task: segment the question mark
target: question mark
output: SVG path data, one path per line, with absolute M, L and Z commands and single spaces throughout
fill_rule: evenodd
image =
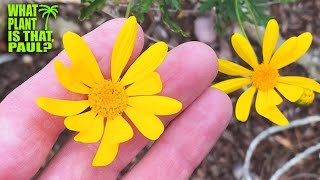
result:
M 43 45 L 44 52 L 46 52 L 51 49 L 52 49 L 52 43 L 50 42 L 45 42 Z

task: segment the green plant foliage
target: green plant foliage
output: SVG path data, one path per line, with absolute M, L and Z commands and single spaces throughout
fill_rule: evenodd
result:
M 152 4 L 154 3 L 158 4 L 159 7 L 162 14 L 162 20 L 164 24 L 166 24 L 167 27 L 174 32 L 186 37 L 190 35 L 189 34 L 183 31 L 179 25 L 171 18 L 170 14 L 171 13 L 167 10 L 171 8 L 171 9 L 180 10 L 180 1 L 178 0 L 129 0 L 128 8 L 127 11 L 126 15 L 133 14 L 131 15 L 137 16 L 136 17 L 141 24 L 144 20 L 144 16 L 149 10 Z M 89 18 L 94 12 L 98 11 L 103 8 L 106 2 L 106 0 L 81 0 L 81 2 L 88 5 L 82 8 L 81 9 L 80 19 L 83 20 Z M 114 0 L 114 3 L 117 4 L 119 0 Z
M 158 4 L 162 16 L 162 20 L 165 25 L 172 31 L 185 37 L 189 37 L 189 34 L 183 31 L 179 25 L 171 18 L 170 13 L 168 9 L 172 8 L 176 10 L 180 10 L 180 4 L 179 0 L 137 0 L 133 1 L 133 6 L 131 7 L 131 11 L 130 13 L 137 17 L 138 20 L 141 24 L 144 20 L 145 15 L 149 10 L 152 4 L 154 3 Z
M 82 0 L 80 1 L 88 3 L 90 4 L 86 6 L 81 8 L 80 11 L 80 20 L 84 20 L 89 18 L 93 13 L 100 10 L 105 6 L 106 0 Z
M 235 22 L 238 22 L 244 34 L 243 22 L 247 21 L 255 25 L 259 37 L 260 36 L 257 27 L 260 25 L 265 26 L 265 25 L 271 17 L 266 13 L 267 8 L 269 8 L 269 4 L 276 3 L 292 3 L 297 1 L 295 0 L 198 0 L 202 3 L 198 10 L 199 14 L 209 11 L 214 10 L 216 13 L 216 24 L 215 26 L 218 34 L 223 35 L 226 27 Z M 136 16 L 139 22 L 142 23 L 144 20 L 145 15 L 150 9 L 153 4 L 156 4 L 160 11 L 163 23 L 172 31 L 186 37 L 190 35 L 183 31 L 179 25 L 173 20 L 169 11 L 170 10 L 180 11 L 181 9 L 180 0 L 128 0 L 128 4 L 127 9 L 126 16 L 132 15 Z M 98 11 L 104 7 L 107 0 L 81 0 L 82 3 L 87 6 L 81 8 L 81 12 L 80 19 L 83 20 L 89 18 L 94 12 Z M 110 1 L 117 5 L 119 4 L 119 0 L 109 0 Z
M 96 0 L 81 0 L 81 3 L 88 3 L 86 2 L 91 3 L 92 3 Z
M 265 25 L 265 24 L 270 18 L 270 16 L 265 13 L 266 9 L 266 4 L 270 1 L 266 0 L 208 0 L 204 2 L 203 2 L 198 10 L 201 14 L 214 8 L 215 8 L 216 11 L 218 16 L 222 16 L 220 18 L 227 22 L 231 23 L 233 21 L 237 20 L 236 13 L 236 8 L 238 8 L 240 16 L 240 17 L 243 21 L 247 21 L 252 22 L 254 17 L 258 21 L 258 25 Z M 296 1 L 297 0 L 275 0 L 274 2 L 284 3 L 288 3 Z M 235 7 L 235 1 L 238 1 L 239 7 Z M 254 16 L 250 16 L 250 8 Z
M 199 8 L 198 10 L 201 14 L 211 10 L 214 8 L 215 8 L 216 16 L 216 24 L 215 26 L 218 33 L 221 37 L 224 33 L 224 29 L 233 22 L 237 21 L 236 9 L 235 4 L 233 0 L 208 0 L 204 2 L 203 2 Z M 240 18 L 242 18 L 246 15 L 241 11 L 239 11 Z
M 200 13 L 205 13 L 203 12 L 210 11 L 214 6 L 215 8 L 218 4 L 218 1 L 216 0 L 207 0 L 207 1 L 202 3 L 198 10 Z
M 137 18 L 140 23 L 142 23 L 144 21 L 144 17 L 145 15 L 149 10 L 149 9 L 153 2 L 153 0 L 140 0 L 136 1 L 131 9 L 131 13 Z
M 224 29 L 232 23 L 238 21 L 240 27 L 244 21 L 247 21 L 254 24 L 256 27 L 260 25 L 265 26 L 269 19 L 271 18 L 265 11 L 269 8 L 268 3 L 292 3 L 297 1 L 295 0 L 272 0 L 274 1 L 266 0 L 205 0 L 201 5 L 198 10 L 199 13 L 204 13 L 213 9 L 215 10 L 216 14 L 216 26 L 217 32 L 221 35 L 223 35 Z
M 252 23 L 259 25 L 266 25 L 266 24 L 271 17 L 272 16 L 268 16 L 270 15 L 265 14 L 266 7 L 264 6 L 259 6 L 256 4 L 266 2 L 266 0 L 243 0 L 245 1 L 244 5 L 245 7 L 249 12 L 249 14 L 247 15 L 245 20 L 247 20 L 251 22 Z M 251 14 L 250 15 L 250 10 L 253 13 Z
M 271 2 L 280 3 L 293 3 L 297 1 L 298 0 L 274 0 Z
M 180 4 L 179 0 L 165 0 L 165 2 L 168 6 L 177 10 L 178 10 L 182 9 L 180 8 Z
M 175 1 L 176 0 L 172 0 L 171 4 L 170 5 L 165 2 L 168 0 L 157 0 L 158 5 L 159 5 L 162 16 L 162 20 L 164 24 L 166 24 L 167 27 L 171 29 L 170 30 L 183 36 L 186 37 L 190 36 L 186 31 L 185 33 L 177 23 L 173 21 L 168 10 L 170 6 L 171 5 L 174 5 L 173 1 Z M 180 10 L 180 7 L 179 8 Z

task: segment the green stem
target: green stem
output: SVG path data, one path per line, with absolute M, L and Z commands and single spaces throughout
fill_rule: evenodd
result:
M 242 33 L 244 37 L 245 36 L 246 39 L 248 39 L 244 29 L 243 24 L 240 17 L 239 9 L 238 2 L 240 0 L 235 0 L 235 9 L 238 23 L 240 27 Z
M 259 44 L 262 45 L 262 39 L 261 34 L 258 28 L 258 23 L 256 18 L 254 14 L 248 1 L 249 0 L 244 0 L 245 3 L 247 7 L 251 17 L 252 17 L 252 19 L 254 23 L 255 28 L 258 38 Z
M 125 16 L 127 19 L 129 17 L 133 3 L 133 0 L 128 0 L 128 4 Z

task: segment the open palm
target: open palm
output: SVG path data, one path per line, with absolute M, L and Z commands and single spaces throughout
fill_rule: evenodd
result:
M 166 130 L 150 150 L 136 166 L 124 176 L 124 179 L 187 179 L 212 147 L 228 123 L 232 110 L 229 98 L 220 91 L 209 87 L 217 72 L 217 57 L 210 47 L 198 42 L 190 42 L 181 45 L 170 51 L 162 65 L 157 70 L 163 82 L 162 95 L 170 96 L 182 102 L 185 108 L 180 114 L 167 117 L 161 119 L 167 126 Z M 81 96 L 70 93 L 60 85 L 56 78 L 52 61 L 46 67 L 15 90 L 0 103 L 0 161 L 5 163 L 0 164 L 0 179 L 29 179 L 36 173 L 44 162 L 48 154 L 59 135 L 64 129 L 63 118 L 52 116 L 36 106 L 35 100 L 40 94 L 61 99 L 79 99 Z M 99 144 L 84 144 L 75 142 L 71 137 L 41 174 L 39 179 L 116 179 L 119 174 L 148 142 L 135 128 L 133 140 L 120 145 L 118 156 L 112 164 L 104 167 L 92 167 L 91 162 Z M 116 19 L 107 22 L 83 37 L 90 47 L 103 70 L 103 75 L 107 76 L 110 63 L 112 48 L 118 33 L 125 19 Z M 144 42 L 142 29 L 140 28 L 131 60 L 130 65 L 142 50 Z M 68 65 L 69 61 L 66 54 L 62 52 L 56 58 Z

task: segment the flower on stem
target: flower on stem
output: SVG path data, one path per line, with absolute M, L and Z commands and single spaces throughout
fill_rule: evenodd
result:
M 156 96 L 162 89 L 162 83 L 159 74 L 155 70 L 163 61 L 167 53 L 168 47 L 164 42 L 159 42 L 153 45 L 138 57 L 122 77 L 123 71 L 132 53 L 136 39 L 137 31 L 137 23 L 135 17 L 130 17 L 125 23 L 119 33 L 112 52 L 111 65 L 111 79 L 105 79 L 102 74 L 95 58 L 88 46 L 81 37 L 74 33 L 68 32 L 63 36 L 63 43 L 67 54 L 72 62 L 69 69 L 61 61 L 56 60 L 54 64 L 58 80 L 65 88 L 72 92 L 86 95 L 86 100 L 62 100 L 45 97 L 39 97 L 36 101 L 39 107 L 51 114 L 66 117 L 64 121 L 65 127 L 71 130 L 79 132 L 74 138 L 75 141 L 85 143 L 94 143 L 101 140 L 100 144 L 92 163 L 93 166 L 104 166 L 110 164 L 115 158 L 118 152 L 119 144 L 130 140 L 133 136 L 133 131 L 130 125 L 121 115 L 125 113 L 141 133 L 147 138 L 151 140 L 157 140 L 164 130 L 164 125 L 156 115 L 170 115 L 179 112 L 182 108 L 182 104 L 177 100 L 164 96 Z
M 262 49 L 263 57 L 263 62 L 259 64 L 255 53 L 249 41 L 240 34 L 234 34 L 231 39 L 232 45 L 237 54 L 249 65 L 251 66 L 252 70 L 226 60 L 220 59 L 218 60 L 219 68 L 219 72 L 232 76 L 243 76 L 241 77 L 223 81 L 213 85 L 212 87 L 219 89 L 227 93 L 233 92 L 247 85 L 251 85 L 239 98 L 236 103 L 235 112 L 236 118 L 240 121 L 245 122 L 248 118 L 252 102 L 255 94 L 257 93 L 255 104 L 256 111 L 262 116 L 268 119 L 278 125 L 288 125 L 288 120 L 280 111 L 277 107 L 283 100 L 280 94 L 289 101 L 307 105 L 313 101 L 314 95 L 312 96 L 313 91 L 320 93 L 320 85 L 315 81 L 308 78 L 297 76 L 281 76 L 278 70 L 296 61 L 307 51 L 311 44 L 312 40 L 312 35 L 308 32 L 303 33 L 297 37 L 292 37 L 287 40 L 274 52 L 279 34 L 279 27 L 277 21 L 273 19 L 268 22 L 264 36 Z

